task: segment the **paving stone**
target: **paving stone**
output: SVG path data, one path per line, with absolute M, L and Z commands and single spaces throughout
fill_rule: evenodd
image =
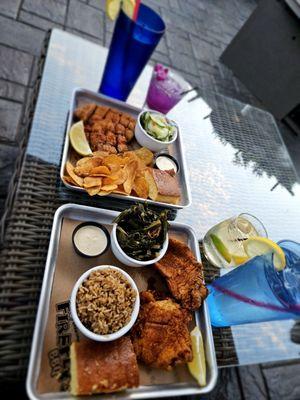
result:
M 176 51 L 170 51 L 170 53 L 171 65 L 178 69 L 186 72 L 192 74 L 197 75 L 198 70 L 196 61 L 191 57 L 184 54 L 181 54 Z
M 105 17 L 104 20 L 105 26 L 105 30 L 106 32 L 113 33 L 115 25 L 115 21 L 111 21 L 108 17 Z
M 0 99 L 0 137 L 1 137 L 10 141 L 14 141 L 16 139 L 17 131 L 21 115 L 22 109 L 22 105 L 18 103 L 2 99 Z
M 162 8 L 160 7 L 167 7 L 168 9 L 168 4 L 167 0 L 160 1 L 148 0 L 144 0 L 143 3 L 152 9 L 160 15 L 162 15 Z
M 106 31 L 105 34 L 104 46 L 108 48 L 109 48 L 111 41 L 112 37 L 112 33 L 108 31 Z
M 237 368 L 237 372 L 240 379 L 239 379 L 241 383 L 243 395 L 244 400 L 265 399 L 268 397 L 268 393 L 267 389 L 265 385 L 264 378 L 260 366 L 256 365 L 252 365 L 250 366 L 245 366 Z
M 38 28 L 46 31 L 55 28 L 62 28 L 62 25 L 52 21 L 46 19 L 35 15 L 25 11 L 21 11 L 18 18 L 21 21 Z
M 203 40 L 196 36 L 192 35 L 191 36 L 191 42 L 194 54 L 197 59 L 201 61 L 211 65 L 215 65 L 219 57 L 220 50 L 209 43 Z
M 171 10 L 162 9 L 162 15 L 165 22 L 167 26 L 167 30 L 170 27 L 177 30 L 180 29 L 187 32 L 192 33 L 196 32 L 196 26 L 193 20 L 177 13 L 170 11 Z
M 103 11 L 104 13 L 106 10 L 106 0 L 87 0 L 88 4 Z
M 193 53 L 192 47 L 189 35 L 187 33 L 183 31 L 179 31 L 172 29 L 168 29 L 165 34 L 166 38 L 166 42 L 169 49 L 176 51 L 183 54 L 192 55 Z
M 67 26 L 87 34 L 103 39 L 104 35 L 104 16 L 103 11 L 97 10 L 93 7 L 86 5 L 82 3 L 77 0 L 70 0 L 67 21 Z
M 0 45 L 0 61 L 1 59 L 0 68 L 0 78 L 6 79 L 15 82 L 25 85 L 27 84 L 29 79 L 33 58 L 32 56 L 21 51 L 15 50 L 5 46 Z
M 269 368 L 263 369 L 263 374 L 266 380 L 266 384 L 268 388 L 269 392 L 269 398 L 272 400 L 300 400 L 300 364 L 293 364 L 291 365 L 286 365 L 273 368 Z
M 211 393 L 207 394 L 201 395 L 201 400 L 242 400 L 242 396 L 239 384 L 238 379 L 236 368 L 223 368 L 219 370 L 219 374 L 217 383 L 215 389 Z M 193 400 L 200 399 L 200 396 L 193 396 Z M 261 399 L 255 399 L 258 400 L 263 400 Z
M 44 38 L 45 34 L 40 29 L 34 28 L 18 21 L 16 21 L 0 16 L 0 43 L 30 53 L 30 54 L 39 56 Z
M 155 50 L 156 51 L 157 51 L 164 54 L 168 54 L 168 51 L 166 43 L 166 38 L 165 36 L 166 35 L 162 36 Z
M 26 89 L 25 86 L 20 85 L 16 83 L 11 82 L 0 79 L 0 97 L 21 102 L 24 100 L 25 96 Z M 1 70 L 1 66 L 0 64 L 0 68 Z
M 63 24 L 64 22 L 66 12 L 67 8 L 67 1 L 65 0 L 24 0 L 24 3 L 22 5 L 22 9 L 38 15 L 45 18 L 55 22 Z
M 17 17 L 18 12 L 21 2 L 21 0 L 1 0 L 0 3 L 0 14 L 3 14 L 10 17 L 15 18 Z
M 166 66 L 170 66 L 171 64 L 169 56 L 166 54 L 155 51 L 150 59 L 155 63 L 153 64 L 160 63 Z

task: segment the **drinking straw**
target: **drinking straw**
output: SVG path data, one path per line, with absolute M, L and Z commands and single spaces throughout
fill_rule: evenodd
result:
M 137 20 L 139 8 L 141 0 L 136 0 L 135 6 L 133 14 L 133 21 L 135 22 Z

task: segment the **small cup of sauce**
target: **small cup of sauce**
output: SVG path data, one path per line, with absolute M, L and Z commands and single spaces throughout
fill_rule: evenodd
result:
M 161 170 L 166 171 L 170 171 L 172 170 L 176 173 L 174 174 L 178 173 L 179 169 L 179 165 L 176 159 L 168 154 L 164 153 L 161 153 L 157 155 L 155 159 L 155 167 Z
M 74 248 L 77 254 L 81 256 L 89 258 L 96 257 L 101 255 L 108 249 L 110 242 L 110 237 L 109 233 L 106 228 L 102 225 L 98 223 L 92 221 L 90 222 L 85 222 L 78 225 L 74 230 L 72 236 L 72 240 Z

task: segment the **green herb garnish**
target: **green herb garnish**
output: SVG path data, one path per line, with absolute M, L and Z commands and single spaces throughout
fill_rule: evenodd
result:
M 167 220 L 168 214 L 167 210 L 158 213 L 148 208 L 147 204 L 139 203 L 122 212 L 114 220 L 117 225 L 117 237 L 119 245 L 128 256 L 140 261 L 147 261 L 156 258 L 159 252 L 162 248 L 165 241 L 169 225 Z

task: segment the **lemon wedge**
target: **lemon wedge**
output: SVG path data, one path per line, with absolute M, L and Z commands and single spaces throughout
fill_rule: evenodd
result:
M 188 368 L 191 374 L 196 380 L 200 386 L 206 386 L 206 369 L 205 354 L 203 340 L 201 332 L 197 325 L 191 332 L 190 337 L 191 335 L 192 346 L 193 360 L 188 363 Z
M 123 0 L 122 5 L 122 9 L 127 16 L 132 19 L 133 17 L 135 6 L 135 0 Z
M 285 255 L 283 251 L 276 243 L 271 240 L 267 238 L 259 237 L 252 237 L 243 242 L 245 252 L 250 258 L 268 253 L 273 253 L 273 261 L 275 268 L 279 271 L 285 269 L 286 262 Z
M 109 18 L 113 21 L 116 19 L 119 13 L 121 6 L 121 2 L 122 4 L 122 9 L 127 16 L 132 19 L 133 17 L 134 10 L 135 6 L 135 0 L 122 0 L 124 1 L 118 0 L 106 0 L 106 13 Z
M 79 121 L 71 126 L 71 128 L 69 132 L 70 141 L 73 148 L 77 153 L 83 156 L 91 155 L 92 153 L 90 146 L 85 135 L 83 121 Z
M 106 0 L 106 15 L 113 21 L 116 19 L 120 10 L 121 4 L 121 0 Z

